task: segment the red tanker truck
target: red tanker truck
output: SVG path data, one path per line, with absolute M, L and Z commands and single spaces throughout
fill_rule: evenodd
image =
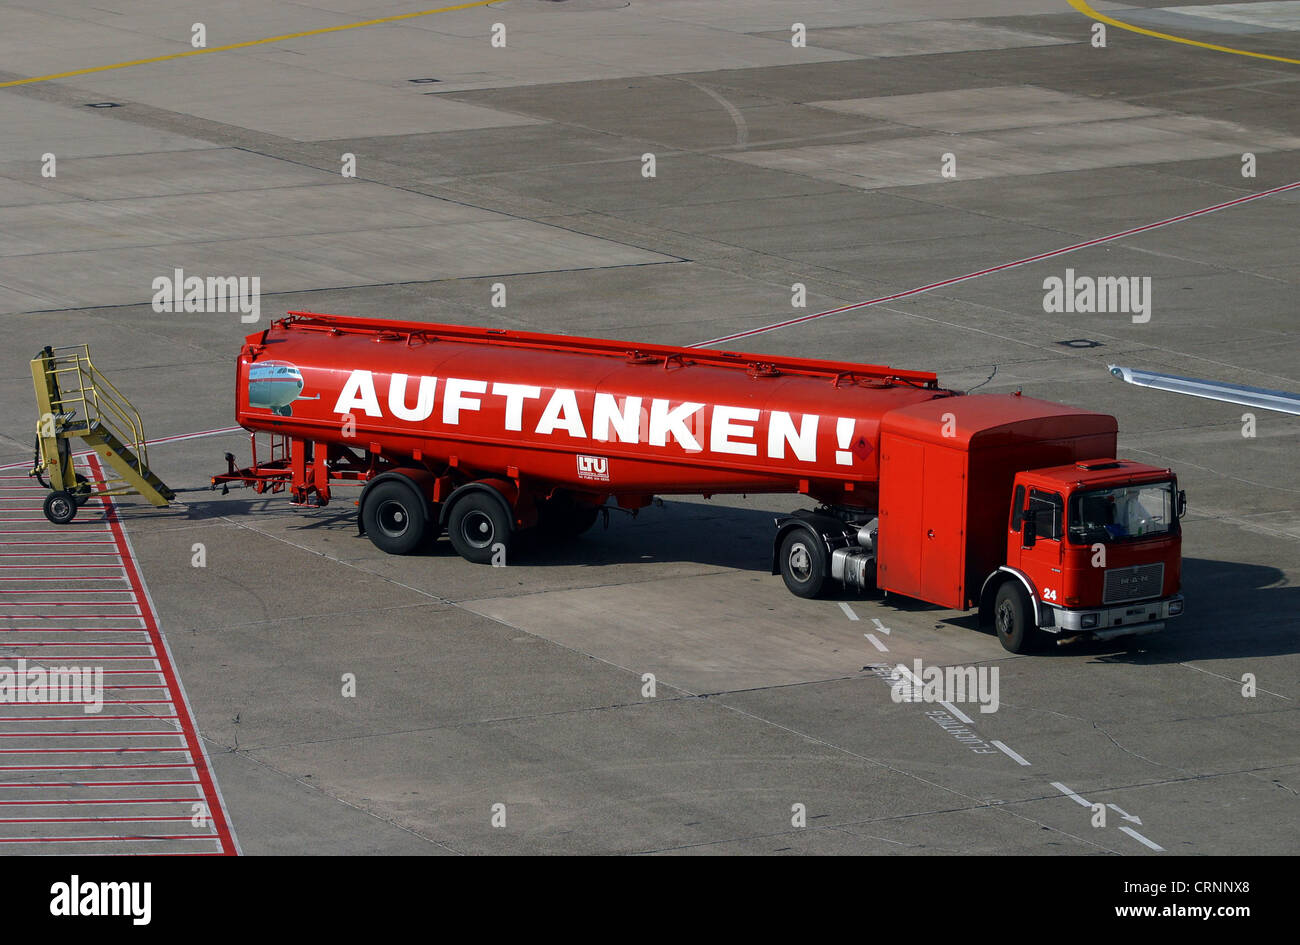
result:
M 1153 633 L 1182 612 L 1179 520 L 1187 504 L 1171 470 L 1115 458 L 1117 422 L 1110 416 L 1018 395 L 965 395 L 939 387 L 936 374 L 871 365 L 747 354 L 512 331 L 293 312 L 247 340 L 237 360 L 236 419 L 253 434 L 254 465 L 212 477 L 213 488 L 241 482 L 262 491 L 287 489 L 297 505 L 325 505 L 338 484 L 360 485 L 358 528 L 386 553 L 409 554 L 446 532 L 455 551 L 472 562 L 502 561 L 516 535 L 527 528 L 557 540 L 586 531 L 609 502 L 635 512 L 659 495 L 769 493 L 804 494 L 819 505 L 776 518 L 771 567 L 797 596 L 813 598 L 835 582 L 854 592 L 873 587 L 949 608 L 978 608 L 1008 650 L 1022 653 L 1043 642 Z M 270 433 L 269 455 L 258 456 L 257 432 Z

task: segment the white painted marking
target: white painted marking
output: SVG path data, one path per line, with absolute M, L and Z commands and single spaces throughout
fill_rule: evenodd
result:
M 951 714 L 964 723 L 969 724 L 974 724 L 974 720 L 955 707 L 951 702 L 941 701 L 938 704 L 945 708 Z
M 872 618 L 872 622 L 875 624 L 877 631 L 889 636 L 891 632 L 889 628 L 885 627 L 878 618 Z
M 1079 795 L 1063 784 L 1059 782 L 1052 782 L 1052 786 L 1056 788 L 1064 794 L 1069 797 L 1082 806 L 1091 808 L 1091 804 Z
M 1030 766 L 1030 763 L 1015 751 L 1011 749 L 1002 742 L 997 740 L 992 740 L 989 742 L 1017 762 L 1020 766 Z
M 1159 852 L 1165 852 L 1163 848 L 1131 828 L 1127 826 L 1120 826 L 1119 829 L 1128 834 L 1149 848 Z
M 839 606 L 851 622 L 860 620 L 858 616 L 846 602 L 840 602 Z
M 1106 806 L 1122 816 L 1123 819 L 1141 825 L 1142 823 L 1139 817 L 1129 814 L 1113 803 L 1108 803 Z
M 888 648 L 873 634 L 868 633 L 863 635 L 881 652 L 888 652 Z

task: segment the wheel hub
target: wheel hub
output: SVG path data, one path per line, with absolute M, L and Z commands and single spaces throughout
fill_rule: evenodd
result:
M 801 582 L 809 579 L 812 569 L 810 556 L 806 547 L 802 544 L 796 544 L 791 549 L 789 556 L 789 565 L 792 574 Z
M 380 506 L 377 512 L 377 519 L 381 529 L 387 536 L 396 538 L 405 534 L 409 526 L 409 516 L 406 509 L 399 503 L 395 501 L 387 501 Z

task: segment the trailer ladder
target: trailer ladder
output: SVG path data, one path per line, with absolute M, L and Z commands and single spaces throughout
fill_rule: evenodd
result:
M 157 507 L 166 506 L 176 495 L 148 466 L 147 449 L 141 417 L 131 403 L 92 365 L 87 344 L 55 347 L 46 346 L 30 361 L 38 412 L 34 465 L 30 474 L 45 484 L 43 476 L 48 475 L 51 492 L 45 503 L 45 515 L 59 525 L 71 521 L 77 510 L 91 496 L 138 494 Z M 105 460 L 105 474 L 102 482 L 91 482 L 75 474 L 70 440 L 80 438 Z M 116 477 L 108 476 L 108 467 L 116 473 Z

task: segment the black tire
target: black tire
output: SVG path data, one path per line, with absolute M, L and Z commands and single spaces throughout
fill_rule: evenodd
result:
M 77 506 L 80 508 L 91 498 L 91 486 L 89 480 L 84 476 L 76 473 L 75 478 L 76 485 L 72 493 Z
M 368 492 L 362 511 L 362 519 L 366 534 L 377 548 L 389 554 L 408 555 L 422 546 L 429 531 L 422 500 L 413 488 L 397 481 L 386 481 L 376 485 Z
M 468 561 L 483 564 L 492 563 L 500 545 L 502 552 L 508 554 L 512 540 L 511 521 L 501 503 L 492 496 L 480 491 L 466 493 L 457 499 L 450 512 L 447 525 L 448 537 L 455 551 Z
M 815 598 L 820 594 L 829 576 L 829 555 L 822 540 L 806 528 L 793 528 L 782 540 L 778 555 L 779 568 L 787 588 L 795 595 L 804 598 Z
M 539 503 L 537 529 L 539 534 L 551 540 L 562 541 L 572 540 L 589 530 L 597 520 L 600 511 L 597 507 L 578 504 L 570 496 L 558 495 L 550 499 Z
M 71 492 L 59 490 L 49 493 L 44 500 L 43 509 L 45 516 L 50 522 L 61 525 L 70 523 L 76 516 L 78 505 L 74 496 Z
M 994 626 L 999 640 L 1005 649 L 1016 654 L 1028 653 L 1036 649 L 1039 642 L 1039 632 L 1032 618 L 1032 606 L 1024 589 L 1012 580 L 1002 584 L 997 593 L 993 609 Z

